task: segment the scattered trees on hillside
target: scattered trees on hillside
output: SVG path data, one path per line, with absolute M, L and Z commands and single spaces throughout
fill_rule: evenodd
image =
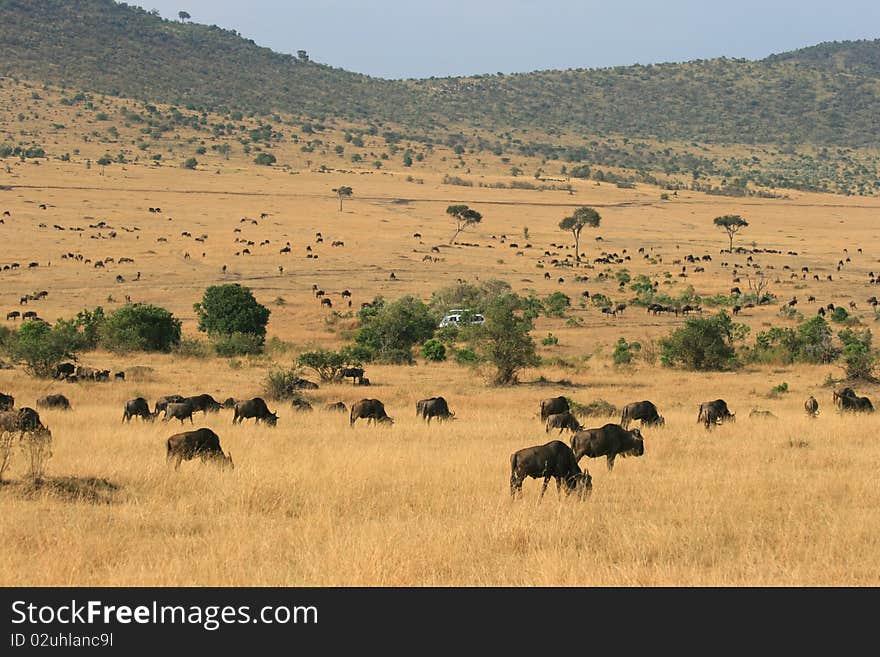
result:
M 598 212 L 592 207 L 580 207 L 575 210 L 573 214 L 561 220 L 558 226 L 563 230 L 570 231 L 574 237 L 575 247 L 575 260 L 580 263 L 579 240 L 582 229 L 587 226 L 596 227 L 600 225 L 601 218 Z

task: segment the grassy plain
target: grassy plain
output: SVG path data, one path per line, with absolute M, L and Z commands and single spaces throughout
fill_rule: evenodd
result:
M 0 585 L 593 585 L 765 586 L 880 585 L 875 559 L 880 531 L 878 417 L 839 417 L 823 381 L 843 374 L 838 366 L 747 367 L 732 373 L 692 373 L 665 369 L 641 359 L 632 369 L 614 369 L 609 356 L 618 337 L 642 342 L 643 353 L 684 319 L 649 315 L 633 305 L 615 319 L 580 301 L 584 289 L 627 303 L 634 293 L 619 289 L 613 273 L 649 274 L 673 294 L 691 284 L 701 296 L 728 292 L 733 283 L 726 262 L 747 265 L 747 256 L 722 254 L 727 238 L 710 224 L 716 215 L 739 213 L 751 223 L 736 243 L 783 253 L 756 255 L 781 303 L 796 295 L 806 318 L 820 305 L 857 303 L 854 314 L 873 327 L 868 273 L 878 270 L 878 199 L 788 193 L 789 199 L 725 199 L 684 191 L 663 202 L 660 189 L 571 181 L 574 193 L 444 185 L 439 157 L 416 170 L 391 168 L 320 172 L 292 151 L 284 167 L 261 167 L 211 154 L 196 171 L 142 163 L 87 168 L 82 159 L 9 162 L 0 193 L 2 262 L 23 267 L 0 272 L 0 310 L 35 310 L 49 322 L 98 305 L 115 309 L 126 299 L 165 306 L 183 320 L 184 334 L 197 336 L 193 307 L 209 284 L 240 281 L 272 310 L 268 334 L 283 344 L 259 359 L 188 358 L 177 355 L 84 354 L 83 363 L 113 369 L 151 368 L 122 382 L 69 384 L 31 379 L 18 370 L 0 370 L 0 387 L 24 407 L 50 391 L 67 394 L 75 410 L 41 412 L 55 439 L 49 485 L 34 493 L 22 482 L 22 459 L 15 460 L 0 493 Z M 577 327 L 563 319 L 539 317 L 534 336 L 557 335 L 558 346 L 540 348 L 549 365 L 525 372 L 519 387 L 489 388 L 485 373 L 448 363 L 403 367 L 367 366 L 372 388 L 328 384 L 310 395 L 316 408 L 327 402 L 379 397 L 396 421 L 392 428 L 348 427 L 347 417 L 318 410 L 304 415 L 279 402 L 277 428 L 232 425 L 229 410 L 195 422 L 215 429 L 237 465 L 230 474 L 190 461 L 176 473 L 165 465 L 164 440 L 178 425 L 120 423 L 125 399 L 208 392 L 219 398 L 256 396 L 271 364 L 289 365 L 304 348 L 341 345 L 353 323 L 340 292 L 351 289 L 354 309 L 375 296 L 429 295 L 443 285 L 501 278 L 520 292 L 566 292 Z M 539 482 L 526 481 L 523 502 L 510 503 L 508 455 L 517 449 L 549 440 L 536 416 L 540 399 L 561 394 L 583 403 L 602 398 L 616 405 L 651 398 L 667 420 L 665 427 L 647 430 L 644 457 L 620 459 L 610 474 L 603 461 L 582 461 L 594 477 L 594 494 L 586 503 L 556 498 L 553 486 L 538 504 Z M 605 251 L 633 258 L 598 280 L 605 266 L 553 268 L 549 261 L 572 251 L 557 222 L 579 204 L 598 208 L 603 225 L 584 232 L 582 247 L 591 261 Z M 413 416 L 416 399 L 442 393 L 459 418 L 450 424 L 425 426 Z M 738 422 L 707 432 L 695 422 L 699 402 L 720 397 L 737 413 Z M 483 213 L 483 223 L 458 239 L 478 246 L 448 245 L 454 227 L 444 208 L 463 202 Z M 741 313 L 753 334 L 771 325 L 791 325 L 774 304 Z M 71 252 L 92 261 L 129 256 L 134 263 L 109 262 L 102 270 L 61 255 Z M 819 419 L 807 420 L 801 402 L 812 393 L 821 402 Z M 486 181 L 512 181 L 499 163 L 478 174 Z M 341 317 L 320 306 L 311 285 L 323 288 Z M 20 295 L 47 289 L 47 299 L 20 307 Z M 712 254 L 701 274 L 681 258 Z M 332 187 L 354 187 L 341 212 Z M 779 419 L 748 418 L 755 405 L 772 411 Z M 60 149 L 80 142 L 59 130 Z M 790 392 L 773 398 L 769 390 L 784 381 Z M 651 265 L 637 251 L 642 246 L 659 260 Z M 590 427 L 616 419 L 582 418 Z M 873 397 L 878 389 L 861 385 L 859 392 Z

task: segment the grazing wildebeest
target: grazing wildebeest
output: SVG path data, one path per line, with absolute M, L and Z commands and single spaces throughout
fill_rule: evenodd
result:
M 237 402 L 236 398 L 229 397 L 222 403 L 222 407 L 227 409 L 234 408 L 234 407 Z
M 352 427 L 357 419 L 366 417 L 368 424 L 372 421 L 374 423 L 393 424 L 393 420 L 386 412 L 382 402 L 375 399 L 363 399 L 352 405 L 350 413 L 350 426 Z
M 339 401 L 334 403 L 330 403 L 325 406 L 325 410 L 329 411 L 342 412 L 348 412 L 348 409 L 344 402 Z
M 543 400 L 540 405 L 541 411 L 541 421 L 545 422 L 550 415 L 566 412 L 570 410 L 569 403 L 565 397 L 559 396 L 560 397 L 551 398 Z
M 125 379 L 125 372 L 123 371 L 117 371 L 114 375 L 114 379 L 124 381 Z
M 185 419 L 190 419 L 191 423 L 194 423 L 192 416 L 194 409 L 191 403 L 186 400 L 179 402 L 170 402 L 166 405 L 163 418 L 163 422 L 173 418 L 180 420 L 182 424 Z
M 219 412 L 222 406 L 208 393 L 198 395 L 185 398 L 185 401 L 191 404 L 193 411 L 201 411 L 206 414 L 209 412 Z
M 255 418 L 255 422 L 263 421 L 271 426 L 275 426 L 278 419 L 277 413 L 270 412 L 264 400 L 260 397 L 247 400 L 242 400 L 237 402 L 234 406 L 234 411 L 233 424 L 239 423 L 244 419 Z
M 735 422 L 735 414 L 730 412 L 725 401 L 721 399 L 718 399 L 713 401 L 701 403 L 698 416 L 698 422 L 703 422 L 707 430 L 713 425 L 719 424 L 728 419 Z
M 633 420 L 640 420 L 643 426 L 648 425 L 665 425 L 665 419 L 660 416 L 655 404 L 653 402 L 645 400 L 628 404 L 623 408 L 620 425 L 628 429 L 629 422 Z
M 833 391 L 833 401 L 840 411 L 863 412 L 870 413 L 874 413 L 874 408 L 869 398 L 857 396 L 852 388 L 844 388 L 842 391 Z
M 28 432 L 46 428 L 41 422 L 38 412 L 32 408 L 26 407 L 19 409 L 0 412 L 0 431 L 19 432 Z
M 48 408 L 66 410 L 70 410 L 71 406 L 69 400 L 62 394 L 52 394 L 38 398 L 36 404 L 40 408 Z
M 351 378 L 353 383 L 360 383 L 363 379 L 364 375 L 364 371 L 362 368 L 350 367 L 346 367 L 341 372 L 341 378 Z
M 124 407 L 124 414 L 122 420 L 124 422 L 130 421 L 132 417 L 138 416 L 147 421 L 153 421 L 157 415 L 150 412 L 149 406 L 147 400 L 142 397 L 140 397 L 126 401 Z
M 18 311 L 11 311 L 7 313 L 6 318 L 8 320 L 17 320 L 21 315 L 22 314 Z
M 169 403 L 179 403 L 184 401 L 186 399 L 180 395 L 175 394 L 173 395 L 169 395 L 158 398 L 155 405 L 154 414 L 157 414 L 164 411 Z
M 540 498 L 544 496 L 551 477 L 556 479 L 558 495 L 564 485 L 567 493 L 577 492 L 580 498 L 584 498 L 591 492 L 592 482 L 589 473 L 580 469 L 571 448 L 561 441 L 555 440 L 543 445 L 524 448 L 513 453 L 510 458 L 511 469 L 510 486 L 511 497 L 515 498 L 522 495 L 522 484 L 526 477 L 543 478 L 543 483 Z
M 424 399 L 417 401 L 416 410 L 417 417 L 422 417 L 430 424 L 431 418 L 436 418 L 439 420 L 454 419 L 454 413 L 449 408 L 446 400 L 442 397 L 431 397 L 433 398 Z
M 811 417 L 816 417 L 818 414 L 819 405 L 817 400 L 812 395 L 804 402 L 804 407 L 807 414 Z
M 607 424 L 600 428 L 588 429 L 575 433 L 571 439 L 571 446 L 577 463 L 584 456 L 595 458 L 603 456 L 607 456 L 607 467 L 610 472 L 613 468 L 615 459 L 618 454 L 640 456 L 644 454 L 644 441 L 639 429 L 627 430 L 616 424 Z
M 577 418 L 569 411 L 561 413 L 553 414 L 547 417 L 545 432 L 549 433 L 551 429 L 559 429 L 560 435 L 566 429 L 575 432 L 583 429 Z
M 218 435 L 210 429 L 206 428 L 174 434 L 166 440 L 166 458 L 168 462 L 174 462 L 176 471 L 183 460 L 190 460 L 198 456 L 204 462 L 212 461 L 224 468 L 234 468 L 231 454 L 225 455 L 221 447 Z

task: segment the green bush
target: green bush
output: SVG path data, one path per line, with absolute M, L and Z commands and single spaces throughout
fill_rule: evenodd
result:
M 316 372 L 321 380 L 327 382 L 340 380 L 342 377 L 342 370 L 350 365 L 355 365 L 357 362 L 352 362 L 348 354 L 340 351 L 333 351 L 325 349 L 319 349 L 300 354 L 297 359 L 297 363 L 301 366 L 309 368 Z
M 612 356 L 612 360 L 615 366 L 626 366 L 632 364 L 635 357 L 635 352 L 641 351 L 641 344 L 637 342 L 628 343 L 622 336 L 617 342 Z
M 166 352 L 179 343 L 181 336 L 181 322 L 168 311 L 163 308 L 151 305 L 141 305 L 127 304 L 107 317 L 101 326 L 101 344 L 113 352 L 145 351 L 149 352 L 160 351 Z
M 9 334 L 5 342 L 6 353 L 13 360 L 22 364 L 29 374 L 43 378 L 52 377 L 58 364 L 65 360 L 76 359 L 76 352 L 81 348 L 82 339 L 72 322 L 58 322 L 54 327 L 44 322 L 29 321 L 22 324 L 16 332 Z
M 260 152 L 254 160 L 254 163 L 259 165 L 270 166 L 277 162 L 277 158 L 273 154 L 266 152 Z
M 441 362 L 446 360 L 446 347 L 440 340 L 432 338 L 427 341 L 423 344 L 421 352 L 423 359 L 434 362 Z
M 213 352 L 210 344 L 202 340 L 195 338 L 182 338 L 173 350 L 174 354 L 182 357 L 203 359 L 211 356 Z
M 549 295 L 543 302 L 544 312 L 547 317 L 564 317 L 564 313 L 571 306 L 571 300 L 569 296 L 559 291 Z
M 517 382 L 519 372 L 524 368 L 537 365 L 541 362 L 536 352 L 536 345 L 530 334 L 533 325 L 531 317 L 523 309 L 523 299 L 515 294 L 505 294 L 498 297 L 490 303 L 485 312 L 485 323 L 481 325 L 475 336 L 474 342 L 482 353 L 482 359 L 492 364 L 495 368 L 493 383 L 497 385 L 507 385 Z
M 851 329 L 846 329 L 837 333 L 844 346 L 842 357 L 847 378 L 852 380 L 875 381 L 874 371 L 878 360 L 878 354 L 872 348 L 872 333 L 868 328 L 861 331 Z
M 547 336 L 540 341 L 543 346 L 554 346 L 558 345 L 558 338 L 551 333 L 549 331 Z
M 219 334 L 212 337 L 212 342 L 217 355 L 223 357 L 229 357 L 249 355 L 256 355 L 261 354 L 264 340 L 261 335 L 250 333 L 235 332 L 230 334 Z
M 193 305 L 199 319 L 198 330 L 208 333 L 210 337 L 229 335 L 236 333 L 258 336 L 260 345 L 265 337 L 270 311 L 256 300 L 249 288 L 236 284 L 224 284 L 207 288 L 201 302 Z
M 302 380 L 295 369 L 288 369 L 275 367 L 269 370 L 263 382 L 263 396 L 270 400 L 290 400 L 303 398 L 299 387 Z
M 396 364 L 412 362 L 412 347 L 433 337 L 438 324 L 437 318 L 427 305 L 414 296 L 407 296 L 389 303 L 379 298 L 374 301 L 371 307 L 364 309 L 358 313 L 361 325 L 355 336 L 355 343 L 379 361 Z
M 466 345 L 465 347 L 455 350 L 455 362 L 462 365 L 472 365 L 478 362 L 479 358 L 474 349 Z
M 831 320 L 837 323 L 846 323 L 849 318 L 849 314 L 845 308 L 837 306 L 831 314 L 830 316 Z
M 736 365 L 736 351 L 733 344 L 744 338 L 750 328 L 746 325 L 734 323 L 725 311 L 710 318 L 687 318 L 684 327 L 677 329 L 670 335 L 659 340 L 662 349 L 661 361 L 664 366 L 677 367 L 692 370 L 722 370 L 729 369 Z
M 833 362 L 839 355 L 841 351 L 833 346 L 831 329 L 822 317 L 817 316 L 801 323 L 796 329 L 785 327 L 773 327 L 758 334 L 755 344 L 751 351 L 743 351 L 747 359 L 753 362 L 785 364 L 800 362 L 817 364 Z
M 194 157 L 190 157 L 185 160 L 180 166 L 185 169 L 193 170 L 197 167 L 198 163 L 197 159 Z

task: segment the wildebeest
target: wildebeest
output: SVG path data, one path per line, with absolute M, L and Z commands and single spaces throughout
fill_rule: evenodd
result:
M 576 432 L 571 439 L 571 446 L 577 463 L 584 456 L 591 458 L 606 456 L 608 471 L 613 469 L 615 459 L 618 454 L 640 456 L 644 454 L 644 441 L 639 429 L 628 430 L 616 424 L 609 423 L 599 428 L 588 429 Z
M 177 470 L 183 460 L 190 460 L 198 456 L 204 462 L 212 461 L 224 468 L 234 468 L 231 454 L 225 455 L 220 445 L 219 437 L 213 430 L 206 428 L 174 434 L 166 440 L 166 458 L 168 462 L 173 462 Z
M 313 409 L 312 405 L 307 400 L 298 398 L 291 399 L 291 404 L 294 410 L 299 411 L 312 411 Z
M 591 493 L 592 483 L 589 473 L 580 469 L 571 448 L 562 441 L 555 440 L 542 445 L 524 448 L 513 453 L 510 458 L 511 469 L 510 486 L 511 497 L 515 498 L 522 495 L 522 484 L 526 477 L 544 478 L 540 496 L 542 499 L 551 477 L 556 479 L 558 495 L 564 485 L 567 493 L 576 492 L 582 498 Z
M 570 410 L 569 403 L 565 397 L 561 396 L 558 397 L 546 399 L 541 402 L 541 421 L 545 422 L 550 415 L 566 412 Z
M 222 408 L 229 409 L 234 408 L 234 407 L 237 402 L 236 398 L 228 397 L 222 404 Z
M 67 362 L 56 364 L 55 373 L 55 379 L 63 379 L 74 374 L 76 370 L 76 365 L 73 363 Z
M 7 313 L 6 318 L 7 320 L 11 319 L 14 320 L 18 319 L 21 315 L 22 314 L 18 311 L 11 311 Z
M 367 419 L 368 425 L 371 421 L 374 423 L 393 424 L 393 418 L 387 415 L 383 403 L 375 399 L 363 399 L 352 405 L 350 413 L 350 426 L 352 427 L 357 419 L 363 418 Z
M 874 413 L 874 408 L 869 398 L 857 396 L 852 388 L 845 388 L 840 391 L 833 391 L 833 401 L 840 411 L 863 412 L 870 413 Z
M 364 370 L 361 368 L 352 367 L 348 367 L 341 370 L 341 378 L 351 378 L 353 383 L 359 383 L 363 380 L 364 374 Z
M 548 417 L 546 422 L 545 431 L 549 433 L 551 429 L 559 429 L 560 435 L 564 429 L 568 429 L 573 432 L 579 431 L 583 428 L 578 420 L 569 410 L 562 413 L 552 414 Z
M 14 406 L 15 401 L 13 396 L 4 393 L 0 393 L 0 411 L 4 411 L 11 410 Z
M 38 398 L 36 404 L 40 408 L 48 408 L 66 410 L 70 410 L 71 406 L 69 400 L 62 394 L 52 394 Z
M 46 428 L 42 423 L 37 411 L 29 407 L 24 407 L 19 409 L 0 412 L 0 431 L 17 432 L 28 432 Z
M 804 403 L 804 407 L 807 414 L 811 417 L 816 417 L 818 414 L 819 405 L 817 400 L 811 395 Z
M 154 415 L 164 411 L 169 403 L 179 403 L 184 401 L 184 397 L 175 393 L 174 395 L 163 396 L 157 399 L 154 410 Z
M 713 425 L 719 424 L 728 419 L 735 422 L 735 414 L 730 412 L 725 401 L 721 399 L 718 399 L 713 401 L 701 403 L 698 416 L 698 422 L 703 422 L 707 430 Z
M 348 412 L 348 409 L 344 402 L 338 401 L 339 402 L 331 403 L 327 404 L 324 408 L 328 411 L 343 412 L 343 413 Z
M 417 417 L 423 417 L 429 424 L 432 418 L 438 418 L 438 420 L 454 419 L 454 413 L 449 408 L 446 400 L 442 397 L 433 397 L 431 398 L 419 400 L 416 405 L 416 413 Z
M 163 421 L 167 421 L 172 418 L 180 420 L 182 424 L 185 419 L 190 419 L 191 423 L 194 423 L 192 416 L 195 409 L 189 401 L 185 400 L 181 402 L 169 402 L 165 407 Z
M 206 393 L 185 398 L 185 401 L 191 404 L 193 411 L 201 411 L 206 414 L 209 412 L 218 412 L 223 406 L 218 402 L 209 394 Z
M 628 428 L 629 422 L 633 420 L 640 420 L 642 425 L 661 425 L 665 424 L 665 419 L 660 416 L 655 404 L 651 401 L 645 400 L 646 401 L 633 402 L 626 405 L 623 409 L 620 424 L 624 428 Z
M 275 426 L 277 422 L 278 418 L 277 414 L 270 411 L 263 399 L 258 397 L 252 399 L 239 401 L 234 404 L 234 411 L 233 424 L 239 423 L 244 419 L 255 418 L 255 422 L 262 421 L 271 426 Z
M 130 421 L 132 417 L 138 416 L 147 421 L 153 421 L 157 415 L 150 412 L 149 405 L 146 399 L 139 397 L 134 399 L 126 401 L 124 407 L 124 414 L 122 420 L 124 422 Z

